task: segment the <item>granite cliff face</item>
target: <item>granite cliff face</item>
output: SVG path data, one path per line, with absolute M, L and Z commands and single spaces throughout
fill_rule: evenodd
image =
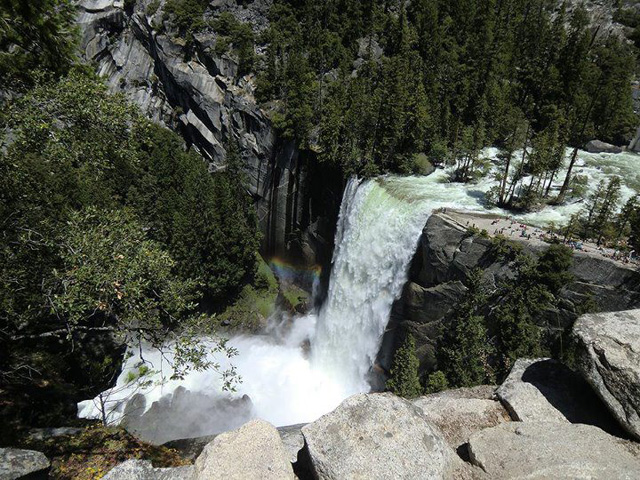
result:
M 152 120 L 180 132 L 190 146 L 194 147 L 208 160 L 212 171 L 225 168 L 226 145 L 231 134 L 238 141 L 249 180 L 249 190 L 256 203 L 263 237 L 263 252 L 268 255 L 278 255 L 293 258 L 308 264 L 326 263 L 330 261 L 334 230 L 342 192 L 342 179 L 340 173 L 320 166 L 312 152 L 300 151 L 292 143 L 279 140 L 269 119 L 255 101 L 255 74 L 239 75 L 237 62 L 232 53 L 217 54 L 213 51 L 217 35 L 213 32 L 196 35 L 193 45 L 187 45 L 183 39 L 165 32 L 162 12 L 164 1 L 140 0 L 133 2 L 113 0 L 81 0 L 78 22 L 80 26 L 82 55 L 104 79 L 112 92 L 124 94 Z M 240 20 L 249 22 L 257 33 L 268 25 L 267 14 L 271 1 L 259 0 L 242 5 L 233 0 L 218 0 L 211 3 L 213 13 L 230 12 Z
M 422 370 L 430 370 L 435 364 L 435 350 L 440 328 L 448 319 L 449 314 L 467 290 L 463 282 L 469 272 L 476 268 L 482 268 L 484 280 L 489 288 L 514 275 L 510 262 L 497 257 L 492 251 L 492 239 L 470 235 L 465 228 L 444 213 L 435 213 L 427 221 L 412 264 L 409 280 L 405 286 L 402 298 L 395 304 L 379 357 L 380 364 L 387 369 L 390 365 L 397 338 L 403 338 L 403 332 L 411 332 L 415 337 Z M 640 307 L 640 273 L 608 259 L 575 251 L 571 271 L 575 280 L 561 289 L 559 307 L 543 311 L 538 322 L 553 334 L 558 334 L 571 326 L 578 316 L 579 306 L 587 301 L 595 301 L 600 311 L 611 312 L 631 309 Z M 546 247 L 525 241 L 520 242 L 525 250 L 535 255 L 540 253 Z

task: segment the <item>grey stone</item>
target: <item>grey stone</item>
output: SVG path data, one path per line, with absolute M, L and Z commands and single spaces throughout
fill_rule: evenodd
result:
M 512 368 L 510 373 L 496 392 L 497 396 L 504 404 L 515 421 L 534 421 L 564 422 L 569 423 L 565 415 L 552 405 L 539 385 L 524 380 L 523 377 L 528 368 L 535 364 L 540 364 L 551 361 L 548 359 L 518 359 Z
M 573 333 L 578 343 L 578 363 L 579 369 L 616 418 L 629 433 L 640 440 L 640 309 L 622 312 L 592 314 L 581 316 L 574 325 Z
M 421 410 L 405 400 L 389 394 L 359 394 L 346 399 L 337 409 L 301 429 L 306 442 L 306 447 L 315 477 L 319 479 L 393 479 L 444 478 L 453 474 L 456 464 L 455 453 L 446 443 L 438 429 L 432 425 Z
M 603 142 L 599 140 L 590 140 L 585 146 L 585 151 L 592 153 L 611 153 L 615 154 L 623 152 L 623 148 L 607 143 Z
M 47 478 L 47 473 L 51 464 L 43 453 L 31 450 L 26 450 L 10 448 L 0 448 L 0 480 L 12 480 L 30 476 L 27 478 Z
M 405 302 L 405 314 L 407 318 L 415 322 L 422 323 L 427 323 L 433 321 L 440 321 L 450 312 L 465 294 L 467 289 L 462 282 L 457 281 L 440 284 L 434 287 L 425 288 L 413 282 L 409 282 L 405 288 L 403 298 Z
M 293 479 L 294 475 L 288 454 L 283 445 L 277 430 L 270 424 L 262 420 L 255 420 L 246 424 L 237 430 L 218 435 L 211 443 L 207 445 L 195 463 L 196 475 L 198 479 L 223 479 L 227 480 L 260 479 Z
M 502 401 L 514 420 L 526 422 L 555 422 L 588 424 L 597 426 L 611 434 L 621 436 L 625 434 L 587 382 L 578 374 L 559 362 L 549 359 L 518 359 L 514 365 L 509 375 L 496 391 L 497 397 Z
M 298 453 L 304 448 L 304 438 L 301 429 L 307 424 L 297 424 L 299 425 L 294 425 L 277 428 L 284 446 L 289 455 L 289 459 L 291 463 L 295 463 L 298 459 Z
M 30 440 L 38 441 L 42 441 L 62 436 L 71 436 L 76 435 L 84 431 L 82 428 L 68 427 L 60 427 L 58 428 L 36 428 L 29 430 L 28 436 Z
M 419 397 L 411 402 L 416 406 L 421 408 L 427 419 L 440 429 L 446 441 L 453 449 L 457 449 L 468 441 L 470 436 L 477 431 L 511 420 L 508 414 L 499 401 L 483 398 L 473 398 L 468 391 L 460 389 Z M 478 390 L 480 397 L 484 397 L 482 390 Z
M 210 435 L 206 436 L 174 440 L 164 443 L 163 446 L 173 449 L 178 451 L 182 457 L 191 460 L 195 460 L 202 452 L 205 446 L 213 441 L 218 435 Z M 304 447 L 304 439 L 301 432 L 301 428 L 306 424 L 301 424 L 289 426 L 279 427 L 277 429 L 283 444 L 289 455 L 291 463 L 296 463 L 299 451 Z
M 118 465 L 109 471 L 103 478 L 103 480 L 195 480 L 194 471 L 193 466 L 187 466 L 171 468 L 154 468 L 150 461 L 142 460 L 128 460 Z
M 577 424 L 540 422 L 510 422 L 477 432 L 471 436 L 469 443 L 470 458 L 473 463 L 481 468 L 493 479 L 605 479 L 637 479 L 640 475 L 640 461 L 636 444 L 611 436 L 595 426 Z

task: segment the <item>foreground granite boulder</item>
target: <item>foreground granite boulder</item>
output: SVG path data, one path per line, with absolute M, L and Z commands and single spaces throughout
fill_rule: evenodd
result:
M 563 423 L 537 422 L 510 422 L 477 432 L 470 438 L 469 447 L 471 461 L 485 471 L 491 479 L 634 479 L 640 478 L 640 461 L 637 444 L 614 437 L 594 426 Z
M 194 471 L 193 466 L 188 466 L 172 468 L 154 468 L 150 461 L 140 460 L 129 460 L 117 466 L 108 472 L 101 480 L 195 480 Z
M 500 402 L 491 398 L 496 387 L 490 386 L 466 388 L 451 390 L 420 397 L 411 402 L 422 410 L 424 414 L 442 433 L 446 441 L 453 449 L 457 449 L 467 442 L 472 434 L 480 430 L 491 427 L 510 420 L 509 415 Z
M 348 398 L 337 409 L 302 429 L 314 476 L 318 479 L 387 479 L 450 478 L 455 468 L 456 455 L 446 443 L 441 433 L 428 420 L 422 410 L 405 400 L 389 394 L 360 394 Z
M 547 397 L 555 393 L 552 388 L 546 388 L 535 382 L 527 381 L 526 376 L 528 371 L 534 370 L 539 365 L 545 365 L 550 359 L 518 359 L 512 368 L 510 373 L 496 392 L 497 397 L 502 401 L 515 421 L 552 421 L 569 423 L 565 415 L 554 406 Z
M 195 463 L 196 479 L 213 479 L 238 480 L 249 479 L 274 480 L 293 479 L 294 476 L 288 453 L 285 449 L 279 434 L 275 427 L 262 420 L 255 420 L 246 424 L 237 430 L 218 435 L 211 443 L 207 445 Z
M 514 420 L 518 421 L 579 423 L 598 426 L 612 435 L 625 436 L 624 432 L 616 421 L 609 413 L 606 407 L 590 386 L 580 375 L 561 363 L 550 359 L 517 359 L 509 375 L 496 391 L 496 395 L 505 406 Z
M 0 480 L 12 480 L 25 477 L 34 479 L 41 478 L 45 479 L 50 466 L 50 462 L 44 454 L 36 451 L 7 448 L 0 448 Z
M 640 310 L 632 310 L 623 312 L 591 314 L 580 317 L 573 326 L 573 333 L 578 343 L 578 367 L 588 381 L 623 427 L 637 439 L 640 438 Z

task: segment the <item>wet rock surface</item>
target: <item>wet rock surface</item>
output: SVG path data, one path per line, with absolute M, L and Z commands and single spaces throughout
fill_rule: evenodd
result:
M 128 10 L 123 2 L 115 0 L 81 0 L 78 21 L 81 32 L 81 47 L 84 59 L 93 64 L 112 92 L 124 94 L 152 120 L 180 132 L 188 144 L 196 148 L 210 163 L 212 172 L 225 168 L 226 149 L 230 136 L 238 142 L 249 183 L 249 191 L 256 204 L 260 228 L 263 233 L 263 250 L 264 254 L 284 256 L 306 265 L 328 265 L 331 259 L 335 226 L 342 195 L 342 176 L 340 172 L 318 162 L 313 152 L 298 150 L 292 142 L 279 140 L 266 113 L 259 106 L 255 98 L 255 74 L 238 74 L 238 61 L 231 52 L 220 54 L 215 53 L 216 33 L 210 29 L 196 35 L 192 46 L 188 46 L 163 25 L 163 0 L 155 12 L 149 8 L 150 0 L 138 1 Z M 211 18 L 228 11 L 241 21 L 248 22 L 257 34 L 268 25 L 267 15 L 271 0 L 240 2 L 233 0 L 217 0 L 210 3 L 209 14 Z
M 172 394 L 166 395 L 146 409 L 146 401 L 144 395 L 136 395 L 129 400 L 125 409 L 125 414 L 122 424 L 128 431 L 147 442 L 155 444 L 160 444 L 189 437 L 196 437 L 212 435 L 237 428 L 252 418 L 252 402 L 248 396 L 236 399 L 216 397 L 197 392 L 192 392 L 182 387 L 178 387 Z

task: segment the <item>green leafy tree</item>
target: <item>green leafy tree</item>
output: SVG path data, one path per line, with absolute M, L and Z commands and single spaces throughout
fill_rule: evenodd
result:
M 110 329 L 123 346 L 146 342 L 162 351 L 170 340 L 177 341 L 172 366 L 176 376 L 181 376 L 189 369 L 207 369 L 215 366 L 207 356 L 211 350 L 224 351 L 227 355 L 234 353 L 222 342 L 211 348 L 203 348 L 195 334 L 197 325 L 202 319 L 191 314 L 195 306 L 194 301 L 197 297 L 197 283 L 183 280 L 173 274 L 175 262 L 160 243 L 148 239 L 143 227 L 130 212 L 125 210 L 105 211 L 90 208 L 72 213 L 66 228 L 61 233 L 58 242 L 60 246 L 61 268 L 53 272 L 52 282 L 46 293 L 52 314 L 58 321 L 62 332 L 69 341 L 75 330 Z M 39 335 L 48 335 L 57 332 L 49 331 Z
M 399 396 L 406 398 L 414 398 L 418 396 L 422 393 L 423 389 L 420 383 L 418 370 L 419 366 L 419 361 L 417 357 L 416 350 L 415 340 L 411 334 L 408 334 L 403 344 L 397 351 L 394 357 L 393 365 L 390 372 L 390 377 L 387 383 L 387 389 Z

